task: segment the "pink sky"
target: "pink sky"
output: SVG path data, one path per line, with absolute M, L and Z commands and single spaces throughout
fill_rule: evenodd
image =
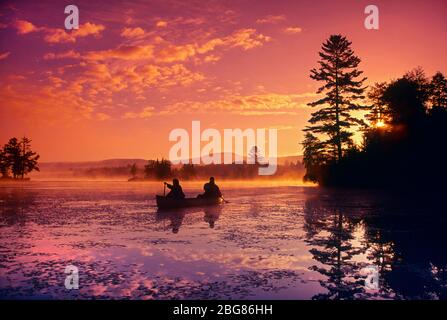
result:
M 309 70 L 317 65 L 319 48 L 330 34 L 345 34 L 353 43 L 353 48 L 362 61 L 360 67 L 368 78 L 368 83 L 390 80 L 417 66 L 422 66 L 430 77 L 437 70 L 447 74 L 446 1 L 331 1 L 185 1 L 157 0 L 153 1 L 75 1 L 80 11 L 80 30 L 67 32 L 64 28 L 64 2 L 48 1 L 3 1 L 0 7 L 0 144 L 5 143 L 9 137 L 27 135 L 33 139 L 34 147 L 41 155 L 42 161 L 71 161 L 113 158 L 149 158 L 167 156 L 172 143 L 168 141 L 169 132 L 175 128 L 191 128 L 191 120 L 201 120 L 203 128 L 277 128 L 279 155 L 301 154 L 302 131 L 312 110 L 305 104 L 314 99 L 318 84 L 309 78 Z M 364 8 L 370 4 L 378 5 L 380 12 L 380 31 L 369 31 L 364 28 Z

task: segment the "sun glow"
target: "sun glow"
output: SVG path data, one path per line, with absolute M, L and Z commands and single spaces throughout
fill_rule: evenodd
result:
M 385 122 L 382 120 L 380 120 L 374 125 L 378 128 L 382 128 L 386 126 Z

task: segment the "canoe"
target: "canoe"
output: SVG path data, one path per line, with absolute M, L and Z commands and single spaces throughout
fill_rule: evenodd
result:
M 172 199 L 157 195 L 156 198 L 157 208 L 161 209 L 184 208 L 191 207 L 205 206 L 218 205 L 223 203 L 223 199 L 219 197 L 220 198 L 194 198 L 176 199 Z

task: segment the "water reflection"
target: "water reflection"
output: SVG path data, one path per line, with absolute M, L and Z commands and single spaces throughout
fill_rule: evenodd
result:
M 16 187 L 0 187 L 0 299 L 10 298 L 87 299 L 97 298 L 168 299 L 334 299 L 446 299 L 447 278 L 446 231 L 447 223 L 442 204 L 443 195 L 422 196 L 360 191 L 334 191 L 311 188 L 226 188 L 225 193 L 230 202 L 222 206 L 156 212 L 155 201 L 147 196 L 157 192 L 156 185 L 148 192 L 148 184 L 110 183 L 65 183 L 36 183 L 23 190 Z M 69 264 L 77 265 L 83 274 L 80 292 L 67 292 L 64 286 L 64 267 Z M 366 289 L 364 268 L 371 265 L 377 266 L 380 273 L 379 290 Z
M 311 268 L 325 277 L 320 283 L 328 292 L 317 294 L 312 298 L 316 299 L 390 298 L 407 299 L 445 299 L 447 291 L 447 252 L 445 248 L 447 223 L 445 215 L 439 215 L 442 205 L 438 196 L 404 195 L 398 194 L 346 192 L 327 191 L 323 190 L 309 196 L 305 203 L 305 222 L 303 227 L 306 233 L 306 242 L 312 247 L 309 251 L 316 263 Z M 371 264 L 378 267 L 380 275 L 379 291 L 375 292 L 365 291 L 363 268 Z
M 176 209 L 174 210 L 167 210 L 157 211 L 156 217 L 157 221 L 161 221 L 164 223 L 163 226 L 164 229 L 171 229 L 174 234 L 178 233 L 181 226 L 183 222 L 183 220 L 187 212 L 186 209 Z M 164 225 L 166 220 L 170 221 L 169 222 L 168 226 Z
M 203 213 L 203 221 L 207 223 L 212 230 L 215 226 L 215 222 L 219 219 L 222 211 L 222 206 L 207 206 L 209 207 L 193 208 L 176 209 L 166 210 L 158 210 L 156 214 L 156 220 L 163 223 L 163 229 L 171 229 L 174 234 L 179 233 L 180 228 L 184 221 L 186 215 L 194 215 L 199 213 Z M 166 226 L 166 221 L 168 222 Z
M 27 213 L 33 205 L 35 201 L 35 196 L 33 192 L 19 188 L 15 189 L 12 189 L 7 192 L 4 192 L 0 198 L 0 226 L 10 226 L 14 225 L 23 226 L 28 219 Z
M 222 207 L 220 206 L 212 206 L 204 208 L 204 221 L 208 223 L 210 228 L 214 228 L 215 226 L 215 222 L 219 219 L 219 215 L 220 217 L 222 211 Z

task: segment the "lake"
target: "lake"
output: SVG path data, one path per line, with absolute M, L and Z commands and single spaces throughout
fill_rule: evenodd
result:
M 156 193 L 164 193 L 160 183 L 138 182 L 45 182 L 35 181 L 27 183 L 5 183 L 0 185 L 0 299 L 311 299 L 447 299 L 446 215 L 440 203 L 446 196 L 431 194 L 427 196 L 351 190 L 336 191 L 300 186 L 259 186 L 249 182 L 220 184 L 222 191 L 229 202 L 219 207 L 213 207 L 157 212 L 154 198 Z M 79 273 L 79 289 L 66 289 L 64 283 L 67 276 L 64 272 L 67 266 L 75 266 Z M 200 183 L 187 183 L 182 185 L 187 196 L 195 196 L 201 191 Z M 372 270 L 376 270 L 372 287 L 368 281 Z

